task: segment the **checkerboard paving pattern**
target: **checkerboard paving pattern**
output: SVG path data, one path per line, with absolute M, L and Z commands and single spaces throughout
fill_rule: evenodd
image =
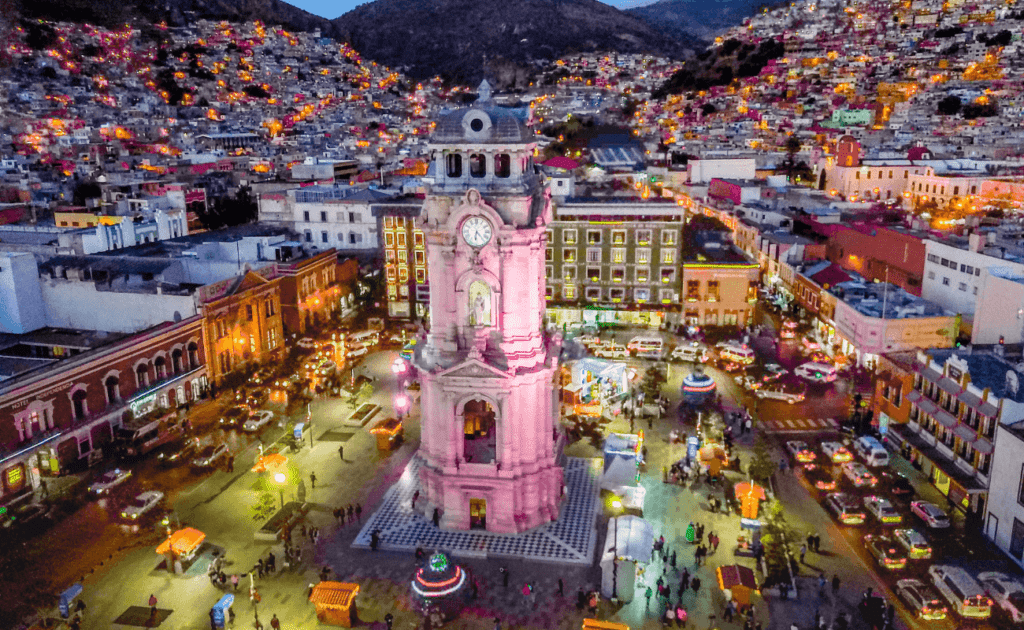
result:
M 596 536 L 596 517 L 600 509 L 600 477 L 602 466 L 600 459 L 567 458 L 564 473 L 567 497 L 557 520 L 521 534 L 500 534 L 483 531 L 447 531 L 434 527 L 430 519 L 411 510 L 411 500 L 417 486 L 420 459 L 413 458 L 398 482 L 387 491 L 381 505 L 366 522 L 352 544 L 354 548 L 369 549 L 372 531 L 379 529 L 382 537 L 381 549 L 413 552 L 420 546 L 427 550 L 440 549 L 457 556 L 500 557 L 585 565 L 592 565 Z

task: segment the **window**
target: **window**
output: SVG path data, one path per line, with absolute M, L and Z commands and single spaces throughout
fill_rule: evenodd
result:
M 356 223 L 361 222 L 361 213 L 357 212 L 349 212 L 348 215 L 350 223 Z
M 601 230 L 587 230 L 587 245 L 594 245 L 601 244 L 602 240 L 602 235 Z
M 935 272 L 933 271 L 929 271 L 928 273 L 928 277 L 930 280 L 934 280 L 936 276 Z
M 554 292 L 553 287 L 549 286 L 545 287 L 545 299 L 548 300 L 552 300 L 554 296 Z
M 267 345 L 268 349 L 272 350 L 277 348 L 278 344 L 278 336 L 276 328 L 270 327 L 267 332 Z
M 625 267 L 613 267 L 611 271 L 611 277 L 613 282 L 620 283 L 625 281 Z
M 321 234 L 321 242 L 324 243 L 328 243 L 329 241 L 329 236 L 327 231 L 322 231 Z
M 1022 465 L 1021 475 L 1019 484 L 1017 500 L 1020 505 L 1024 507 L 1024 465 Z
M 613 263 L 620 264 L 625 263 L 626 255 L 626 248 L 612 248 L 611 253 L 611 262 Z
M 937 255 L 933 254 L 928 254 L 927 258 L 929 262 L 937 263 L 939 262 L 939 258 Z
M 399 270 L 399 282 L 404 283 L 408 282 L 408 278 L 409 276 L 407 268 L 401 267 Z
M 414 247 L 418 249 L 423 249 L 425 245 L 425 241 L 423 232 L 419 230 L 415 230 L 413 235 L 414 237 Z
M 562 231 L 563 243 L 567 245 L 577 245 L 577 231 L 574 229 L 566 229 Z
M 601 248 L 589 248 L 586 253 L 586 262 L 591 263 L 601 263 Z
M 577 276 L 577 268 L 574 266 L 562 266 L 564 280 L 568 282 L 572 282 L 576 280 Z
M 247 305 L 246 304 L 247 321 L 253 321 L 253 308 L 251 304 Z
M 599 282 L 601 279 L 601 271 L 600 267 L 588 267 L 586 270 L 586 276 L 590 281 L 595 282 Z
M 950 279 L 947 277 L 943 277 L 942 282 L 943 285 L 945 286 L 949 286 L 950 284 Z
M 389 232 L 385 234 L 385 246 L 390 248 L 394 246 L 394 234 Z M 342 238 L 338 240 L 344 241 L 344 239 Z
M 966 266 L 966 273 L 969 275 L 973 275 L 974 270 L 973 266 L 967 265 Z
M 403 249 L 398 251 L 398 262 L 405 264 L 408 262 L 408 254 L 407 250 Z
M 478 178 L 483 178 L 486 174 L 486 167 L 485 156 L 482 154 L 472 154 L 469 159 L 471 177 Z
M 649 301 L 650 297 L 650 290 L 645 288 L 638 288 L 634 290 L 634 297 L 635 301 L 639 303 L 643 303 Z
M 417 284 L 424 284 L 426 281 L 426 269 L 419 268 L 415 270 L 415 280 Z
M 672 290 L 666 290 L 662 289 L 664 290 L 659 290 L 659 297 L 660 301 L 664 304 L 668 304 L 673 302 L 674 295 Z
M 575 286 L 571 285 L 566 285 L 563 289 L 563 293 L 564 299 L 569 300 L 576 300 L 576 291 Z
M 386 216 L 385 218 L 384 216 L 384 227 L 387 228 L 393 228 L 394 226 L 394 217 L 390 216 Z
M 447 177 L 454 178 L 462 178 L 462 156 L 459 154 L 448 154 L 446 162 L 446 171 Z
M 958 284 L 958 289 L 961 291 L 966 292 L 967 288 L 967 284 L 962 282 Z
M 715 280 L 710 280 L 707 284 L 707 302 L 716 302 L 720 300 L 719 291 L 719 281 Z
M 311 221 L 310 220 L 310 215 L 309 211 L 303 211 L 303 220 L 307 222 Z
M 967 266 L 961 263 L 960 266 L 960 271 L 961 273 L 965 272 Z
M 401 248 L 405 248 L 407 244 L 406 233 L 404 232 L 398 232 L 396 235 L 396 241 L 397 247 Z
M 940 264 L 943 266 L 948 266 L 949 262 L 950 261 L 944 258 L 941 258 L 940 260 Z
M 637 248 L 635 251 L 636 263 L 645 265 L 650 263 L 650 256 L 651 250 L 648 248 Z
M 648 283 L 650 278 L 650 267 L 637 267 L 635 271 L 636 283 Z
M 312 242 L 313 239 L 312 234 L 310 230 L 305 230 L 304 233 L 304 237 L 306 242 Z
M 675 280 L 675 269 L 670 267 L 668 268 L 663 267 L 660 271 L 661 279 L 662 283 L 669 283 Z
M 320 221 L 323 222 L 327 222 L 328 220 L 327 215 L 329 214 L 325 211 L 321 211 L 320 214 Z
M 690 302 L 695 302 L 700 300 L 699 292 L 700 282 L 692 280 L 687 282 L 686 300 Z
M 973 295 L 977 295 L 978 293 L 978 287 L 974 287 L 973 290 Z
M 675 251 L 671 249 L 662 249 L 661 263 L 666 265 L 674 263 L 674 257 Z
M 545 253 L 545 261 L 550 263 L 553 259 L 553 248 L 546 248 Z
M 758 281 L 754 280 L 748 282 L 747 300 L 750 302 L 756 301 L 758 293 L 759 285 Z
M 637 243 L 641 245 L 649 245 L 651 242 L 651 230 L 647 229 L 637 230 L 636 235 Z
M 602 296 L 602 292 L 600 288 L 594 287 L 587 287 L 585 295 L 588 300 L 600 300 Z
M 385 250 L 385 258 L 387 263 L 394 263 L 396 260 L 396 252 L 393 250 Z
M 399 286 L 399 297 L 402 298 L 408 298 L 409 293 L 408 286 L 406 285 L 403 285 Z
M 614 230 L 611 232 L 612 244 L 615 245 L 624 245 L 626 242 L 626 230 Z
M 1014 518 L 1009 549 L 1010 554 L 1019 560 L 1024 558 L 1024 524 L 1019 519 Z
M 673 246 L 676 244 L 677 232 L 674 230 L 663 230 L 661 235 L 662 237 L 661 244 L 667 246 Z
M 974 271 L 974 275 L 976 276 L 980 276 L 980 268 L 975 268 Z
M 625 296 L 625 288 L 612 288 L 609 295 L 610 299 L 613 303 L 620 303 L 624 300 Z
M 552 280 L 554 276 L 554 272 L 553 271 L 554 267 L 549 265 L 550 266 L 546 266 L 546 279 L 548 280 Z
M 275 305 L 272 299 L 268 299 L 265 303 L 265 308 L 266 316 L 269 317 L 273 316 L 275 313 Z
M 349 233 L 349 244 L 361 244 L 363 240 L 363 235 L 353 232 Z
M 563 250 L 563 261 L 567 263 L 572 263 L 576 262 L 576 250 L 572 249 Z
M 496 176 L 500 178 L 506 178 L 510 177 L 510 163 L 511 165 L 510 155 L 506 154 L 499 154 L 494 157 L 494 171 Z
M 425 265 L 425 251 L 414 251 L 414 261 L 416 265 Z

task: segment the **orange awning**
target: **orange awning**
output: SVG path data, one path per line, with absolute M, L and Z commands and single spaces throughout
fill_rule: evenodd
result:
M 757 586 L 755 576 L 752 569 L 738 565 L 730 565 L 716 568 L 716 572 L 720 589 L 731 589 L 737 586 L 741 586 L 753 590 L 757 590 Z
M 279 453 L 271 453 L 258 458 L 252 469 L 252 472 L 265 472 L 272 468 L 278 468 L 284 466 L 287 462 L 287 457 Z
M 582 630 L 630 630 L 629 625 L 587 618 L 583 620 Z
M 351 606 L 360 589 L 359 584 L 324 581 L 315 585 L 309 599 L 311 603 L 330 607 L 347 608 Z
M 388 418 L 377 423 L 374 427 L 370 429 L 370 433 L 376 435 L 394 435 L 398 433 L 402 430 L 402 421 L 395 418 Z
M 725 461 L 727 458 L 724 448 L 720 445 L 714 443 L 710 443 L 703 446 L 698 452 L 698 459 L 703 463 L 707 463 L 713 460 Z
M 159 545 L 156 550 L 157 554 L 164 555 L 173 548 L 174 552 L 179 555 L 187 553 L 198 547 L 205 539 L 205 533 L 191 527 L 176 531 L 172 534 Z
M 735 485 L 734 489 L 736 497 L 741 500 L 745 497 L 752 496 L 762 500 L 766 500 L 766 495 L 763 487 L 749 482 L 740 482 Z

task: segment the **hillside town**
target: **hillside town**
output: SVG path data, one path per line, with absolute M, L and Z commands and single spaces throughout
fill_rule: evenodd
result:
M 0 45 L 0 343 L 0 568 L 20 604 L 0 616 L 2 627 L 196 626 L 231 627 L 236 614 L 276 628 L 364 622 L 439 627 L 461 616 L 500 628 L 685 628 L 802 629 L 1003 628 L 1024 621 L 1024 26 L 1022 7 L 996 0 L 804 0 L 762 11 L 719 35 L 708 49 L 687 61 L 613 52 L 581 53 L 533 68 L 526 86 L 415 81 L 318 32 L 292 32 L 260 21 L 97 26 L 21 19 Z M 461 580 L 456 590 L 431 594 L 431 578 Z M 37 568 L 49 556 L 70 558 L 53 572 Z

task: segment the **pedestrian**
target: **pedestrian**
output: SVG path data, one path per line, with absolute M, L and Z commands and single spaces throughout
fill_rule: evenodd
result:
M 813 551 L 814 545 L 814 538 L 813 533 L 809 532 L 806 537 L 806 544 L 807 548 Z
M 336 508 L 333 511 L 333 515 L 338 522 L 340 523 L 341 518 L 340 513 L 340 509 Z
M 650 603 L 650 601 L 653 595 L 653 591 L 651 587 L 649 586 L 648 586 L 645 593 L 646 600 L 647 604 L 647 608 L 649 609 Z
M 735 612 L 735 605 L 731 599 L 726 604 L 726 605 L 723 617 L 724 621 L 731 623 L 733 619 Z
M 380 541 L 380 530 L 378 529 L 372 532 L 371 537 L 371 550 L 376 551 L 379 545 Z
M 211 608 L 209 612 L 211 630 L 217 630 L 216 612 L 214 608 Z
M 560 577 L 558 580 L 558 594 L 560 597 L 564 596 L 564 586 L 563 579 Z
M 228 609 L 228 621 L 229 625 L 233 627 L 234 626 L 235 618 L 235 614 L 233 610 L 233 607 L 229 606 Z
M 501 622 L 499 618 L 495 617 L 494 619 L 494 623 L 493 630 L 502 630 Z M 580 608 L 582 609 L 582 605 Z
M 837 596 L 840 588 L 840 579 L 838 575 L 834 574 L 831 584 L 833 596 Z
M 268 555 L 267 564 L 268 570 L 270 574 L 274 573 L 276 569 L 276 557 L 271 550 Z
M 684 568 L 681 578 L 680 583 L 680 593 L 685 592 L 689 587 L 689 583 L 690 577 L 689 570 Z
M 819 553 L 820 555 L 820 547 L 821 537 L 819 534 L 815 534 L 814 537 L 814 549 L 815 553 Z
M 439 527 L 440 517 L 440 512 L 439 508 L 435 507 L 433 511 L 432 520 L 434 527 Z
M 417 501 L 420 495 L 420 491 L 418 489 L 413 493 L 412 498 L 411 506 L 412 510 L 415 510 L 416 504 Z
M 675 614 L 676 612 L 676 622 L 678 627 L 684 628 L 686 627 L 687 617 L 687 611 L 683 608 L 681 598 L 676 607 Z
M 149 600 L 149 604 L 151 611 L 150 620 L 154 620 L 157 614 L 157 608 L 156 608 L 158 601 L 154 594 L 151 594 Z
M 261 557 L 257 562 L 256 569 L 257 573 L 257 577 L 261 579 L 264 577 L 264 573 L 265 569 L 264 561 Z
M 316 481 L 316 477 L 315 472 L 310 472 L 311 489 L 315 489 Z
M 779 469 L 782 474 L 785 474 L 787 470 L 787 461 L 785 458 L 781 458 L 779 464 Z
M 673 550 L 673 551 L 670 558 L 670 564 L 673 569 L 675 569 L 677 565 L 677 555 L 675 550 Z
M 503 565 L 499 569 L 499 571 L 502 575 L 503 587 L 507 589 L 509 582 L 509 571 L 507 567 Z
M 270 621 L 270 625 L 273 630 L 280 630 L 280 622 L 277 617 L 275 613 Z
M 717 534 L 712 533 L 709 539 L 711 543 L 713 548 L 712 553 L 716 553 L 720 542 L 720 539 Z
M 664 584 L 664 576 L 659 576 L 656 582 L 656 586 L 660 592 Z
M 239 581 L 239 577 L 238 574 L 232 574 L 231 576 L 231 580 L 233 588 L 233 590 L 237 592 L 238 588 Z
M 825 591 L 827 583 L 824 572 L 819 572 L 819 598 L 824 598 L 825 594 Z
M 691 587 L 695 594 L 697 594 L 701 585 L 701 580 L 695 576 L 691 581 Z
M 320 572 L 320 581 L 326 581 L 332 571 L 330 567 L 324 564 Z
M 361 517 L 362 509 L 361 504 L 357 503 L 355 510 L 355 514 L 357 519 L 357 522 L 361 524 Z
M 805 559 L 806 554 L 808 549 L 806 544 L 803 544 L 800 549 L 800 563 L 802 564 L 806 564 Z
M 586 596 L 581 586 L 577 593 L 577 610 L 582 611 L 585 606 L 586 600 Z
M 392 630 L 393 623 L 394 619 L 393 615 L 390 612 L 385 615 L 384 620 L 386 624 L 388 630 Z
M 234 455 L 229 455 L 227 461 L 227 472 L 232 473 L 233 473 L 234 467 Z
M 343 445 L 338 447 L 340 448 L 338 450 L 340 459 L 343 463 L 345 461 L 344 454 L 344 449 Z
M 354 514 L 354 508 L 352 504 L 347 505 L 347 519 L 350 524 L 353 520 Z
M 344 507 L 339 507 L 337 511 L 340 525 L 343 526 L 346 524 L 346 513 Z
M 744 433 L 747 433 L 752 432 L 752 419 L 748 416 L 744 424 Z

